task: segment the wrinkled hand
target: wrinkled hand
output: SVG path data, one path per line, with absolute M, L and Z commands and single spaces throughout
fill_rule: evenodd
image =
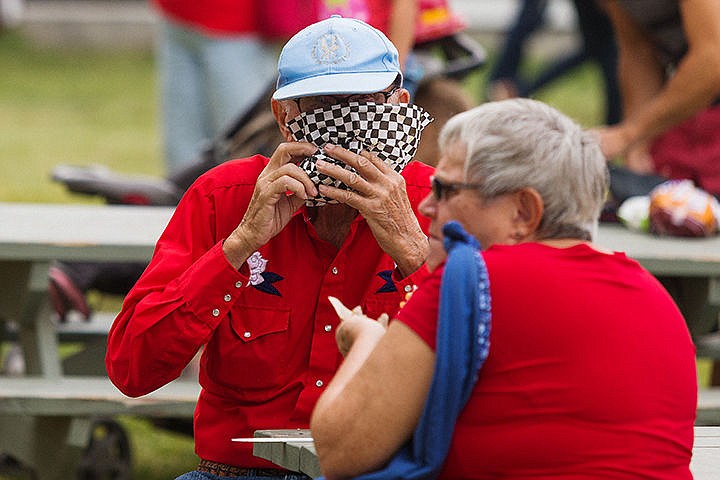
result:
M 296 163 L 317 151 L 317 147 L 307 142 L 290 142 L 280 144 L 257 179 L 254 191 L 243 219 L 226 241 L 223 247 L 225 254 L 230 262 L 238 268 L 251 254 L 280 232 L 287 224 L 295 211 L 304 204 L 306 198 L 317 196 L 317 190 L 309 177 Z
M 320 193 L 358 210 L 367 222 L 380 247 L 394 260 L 403 275 L 409 275 L 419 268 L 426 259 L 429 247 L 427 238 L 422 231 L 409 202 L 404 178 L 378 157 L 368 152 L 364 151 L 359 155 L 341 147 L 329 144 L 324 147 L 325 153 L 354 168 L 356 172 L 351 172 L 340 166 L 322 161 L 317 162 L 318 171 L 339 180 L 351 189 L 346 190 L 320 184 Z
M 363 314 L 361 308 L 358 306 L 351 310 L 346 307 L 341 301 L 334 297 L 330 296 L 328 298 L 342 321 L 336 330 L 336 342 L 340 352 L 344 357 L 349 352 L 356 339 L 363 334 L 382 336 L 387 328 L 389 317 L 386 313 L 381 314 L 377 320 L 373 320 Z

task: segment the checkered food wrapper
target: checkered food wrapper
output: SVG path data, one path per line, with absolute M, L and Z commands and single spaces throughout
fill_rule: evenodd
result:
M 354 103 L 340 104 L 326 108 L 303 113 L 289 122 L 287 125 L 296 141 L 307 141 L 321 148 L 328 143 L 337 144 L 357 154 L 364 150 L 374 154 L 388 164 L 397 172 L 401 172 L 416 153 L 422 130 L 434 119 L 418 105 L 394 104 Z M 343 189 L 350 189 L 338 180 L 317 171 L 316 162 L 319 158 L 354 172 L 353 168 L 340 161 L 326 155 L 322 151 L 304 159 L 299 165 L 316 185 L 323 184 Z M 339 203 L 335 200 L 319 195 L 306 201 L 306 206 L 319 206 L 329 203 Z

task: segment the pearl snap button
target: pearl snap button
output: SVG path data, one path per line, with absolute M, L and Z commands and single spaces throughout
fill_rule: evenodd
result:
M 227 302 L 231 301 L 232 298 L 230 294 L 226 294 L 224 297 L 224 301 Z
M 324 331 L 326 332 L 330 332 L 332 330 L 332 326 L 328 324 L 324 326 Z
M 235 284 L 236 289 L 237 288 L 241 288 L 243 284 L 242 283 L 241 281 L 237 281 Z
M 214 317 L 218 317 L 220 314 L 220 310 L 216 308 L 212 310 L 212 314 Z
M 322 387 L 324 383 L 323 382 L 322 380 L 317 380 L 315 384 L 316 384 L 317 387 Z
M 337 275 L 338 271 L 338 268 L 337 267 L 333 267 L 332 270 L 331 270 L 334 275 Z
M 243 333 L 243 337 L 246 338 L 252 337 L 251 336 L 251 332 L 247 331 Z

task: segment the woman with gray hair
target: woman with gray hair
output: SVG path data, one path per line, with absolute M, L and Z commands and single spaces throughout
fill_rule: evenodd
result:
M 694 350 L 685 322 L 669 295 L 649 273 L 623 253 L 603 251 L 591 243 L 609 182 L 605 161 L 597 142 L 574 122 L 549 106 L 525 98 L 485 104 L 454 117 L 446 124 L 440 138 L 441 155 L 431 191 L 419 208 L 431 220 L 429 268 L 432 272 L 386 329 L 357 310 L 347 313 L 335 336 L 346 360 L 316 405 L 311 426 L 323 473 L 329 478 L 347 478 L 383 469 L 383 474 L 371 473 L 366 478 L 439 478 L 689 479 L 697 389 Z

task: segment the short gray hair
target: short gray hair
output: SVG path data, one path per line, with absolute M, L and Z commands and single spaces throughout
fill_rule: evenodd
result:
M 538 191 L 544 203 L 544 214 L 536 234 L 538 239 L 557 238 L 581 238 L 590 241 L 595 234 L 609 185 L 609 176 L 605 158 L 594 136 L 584 130 L 575 122 L 555 109 L 541 102 L 528 99 L 514 99 L 484 104 L 455 116 L 448 121 L 440 134 L 439 143 L 442 152 L 448 152 L 450 147 L 459 143 L 465 147 L 465 182 L 481 184 L 480 194 L 488 198 L 530 187 Z

